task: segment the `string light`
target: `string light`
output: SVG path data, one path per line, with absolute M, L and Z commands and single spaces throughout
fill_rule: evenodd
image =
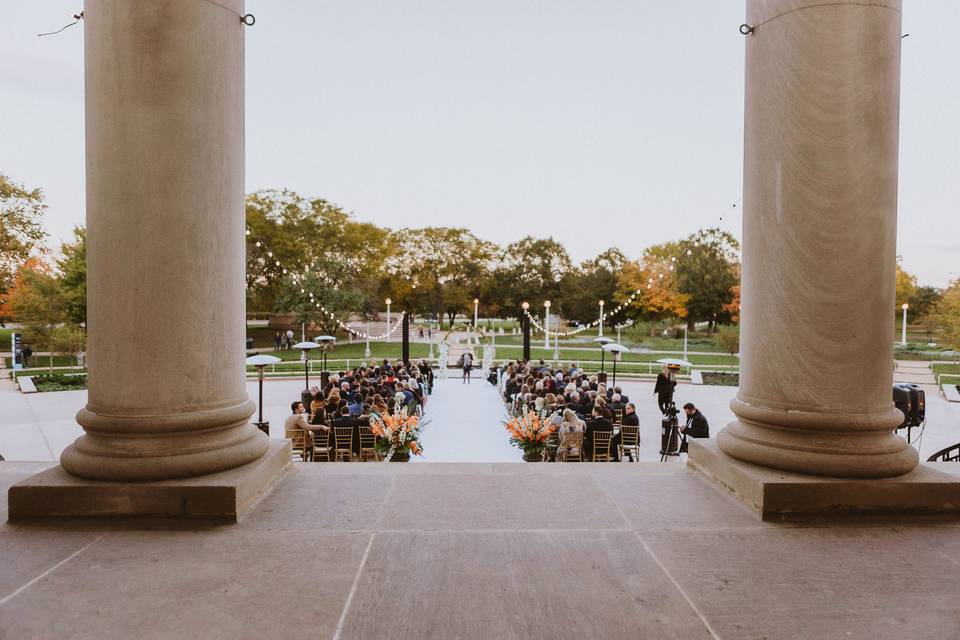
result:
M 310 301 L 341 328 L 355 337 L 360 339 L 379 340 L 389 337 L 400 327 L 407 312 L 402 311 L 398 320 L 393 327 L 388 327 L 383 334 L 373 335 L 366 332 L 354 330 L 319 303 L 314 300 L 314 295 L 311 291 L 309 295 Z M 569 337 L 598 326 L 602 318 L 598 318 L 587 324 L 578 324 L 578 328 L 565 331 L 552 331 L 542 325 L 530 314 L 529 309 L 522 309 L 525 315 L 537 330 L 543 332 L 549 337 Z M 644 289 L 636 289 L 625 301 L 617 305 L 614 309 L 603 316 L 614 316 L 624 309 L 632 305 L 637 296 L 642 293 Z M 666 275 L 662 272 L 658 272 L 656 280 L 652 277 L 647 279 L 646 289 L 650 291 L 657 280 L 663 280 Z M 676 255 L 670 255 L 668 270 L 673 272 L 678 259 Z M 722 223 L 724 214 L 736 208 L 741 199 L 737 199 L 719 218 Z M 303 284 L 302 277 L 293 274 L 292 279 L 295 284 Z M 692 256 L 694 252 L 690 249 L 686 249 L 686 256 Z M 262 247 L 262 242 L 258 240 L 254 243 L 257 248 Z M 693 243 L 694 247 L 700 247 L 700 241 L 696 239 Z M 309 264 L 303 268 L 304 273 L 309 273 Z M 299 289 L 301 294 L 307 293 L 304 286 Z M 247 236 L 253 234 L 249 228 L 245 230 Z M 275 260 L 275 266 L 281 267 L 280 260 Z M 267 255 L 272 258 L 274 254 L 268 250 Z M 288 270 L 283 267 L 282 272 L 288 275 Z M 629 325 L 625 323 L 617 326 L 624 327 Z

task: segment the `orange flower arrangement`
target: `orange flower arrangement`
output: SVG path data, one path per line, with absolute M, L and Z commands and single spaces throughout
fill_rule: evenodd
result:
M 391 460 L 396 453 L 407 453 L 419 456 L 423 454 L 423 449 L 419 442 L 420 431 L 424 424 L 417 415 L 407 415 L 406 408 L 391 415 L 375 415 L 371 417 L 370 424 L 372 433 L 377 436 L 376 447 L 378 451 L 384 454 L 387 461 Z
M 542 450 L 545 446 L 547 438 L 556 430 L 556 426 L 550 423 L 546 417 L 531 411 L 523 415 L 515 417 L 503 424 L 510 435 L 510 442 L 528 453 Z

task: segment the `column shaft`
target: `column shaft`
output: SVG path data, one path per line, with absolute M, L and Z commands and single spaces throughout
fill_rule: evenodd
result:
M 730 456 L 765 466 L 811 474 L 847 477 L 882 477 L 904 474 L 917 465 L 917 453 L 892 431 L 903 419 L 892 403 L 894 278 L 896 235 L 901 14 L 899 0 L 828 4 L 807 0 L 748 0 L 747 23 L 756 25 L 754 34 L 746 36 L 746 70 L 741 373 L 739 393 L 731 405 L 737 419 L 718 435 L 719 446 Z
M 240 20 L 243 0 L 220 0 L 216 3 L 192 0 L 87 0 L 85 7 L 86 150 L 88 244 L 89 402 L 76 418 L 87 432 L 62 454 L 62 466 L 73 475 L 106 480 L 149 480 L 195 476 L 231 468 L 257 459 L 267 450 L 267 438 L 247 421 L 255 409 L 246 392 L 243 345 L 245 300 L 244 181 L 244 28 Z

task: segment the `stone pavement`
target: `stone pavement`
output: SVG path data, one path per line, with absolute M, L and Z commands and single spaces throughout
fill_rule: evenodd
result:
M 960 544 L 960 525 L 910 522 L 806 526 L 763 523 L 733 498 L 678 464 L 363 464 L 298 464 L 240 525 L 184 530 L 100 524 L 0 526 L 0 638 L 213 638 L 500 638 L 672 638 L 863 639 L 956 637 L 960 624 L 960 575 L 955 570 Z M 25 463 L 0 464 L 0 490 L 45 465 Z

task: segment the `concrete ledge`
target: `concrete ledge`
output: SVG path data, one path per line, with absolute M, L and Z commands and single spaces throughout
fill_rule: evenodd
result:
M 725 487 L 758 513 L 763 520 L 805 519 L 844 516 L 892 517 L 910 515 L 960 518 L 960 477 L 937 469 L 953 463 L 923 463 L 910 473 L 899 477 L 875 480 L 863 479 L 843 479 L 802 475 L 770 469 L 743 462 L 725 455 L 714 440 L 690 440 L 688 465 L 694 470 Z
M 11 486 L 8 492 L 9 522 L 16 522 L 73 518 L 162 518 L 195 519 L 218 522 L 236 523 L 259 497 L 266 493 L 291 462 L 290 441 L 271 441 L 268 452 L 256 461 L 228 471 L 187 479 L 137 483 L 122 483 L 87 480 L 69 475 L 59 465 Z

